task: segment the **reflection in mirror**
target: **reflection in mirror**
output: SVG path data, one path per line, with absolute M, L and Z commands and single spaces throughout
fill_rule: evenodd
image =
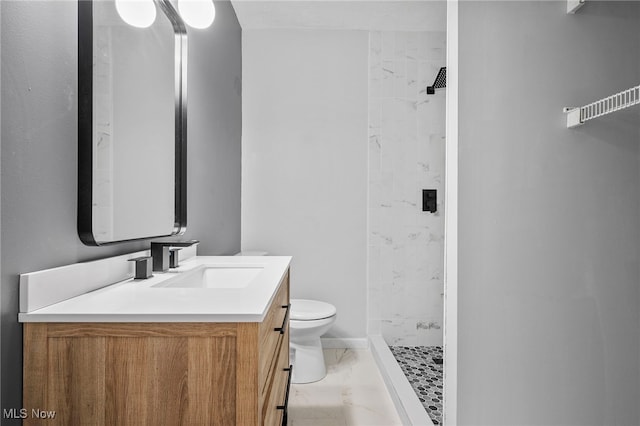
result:
M 186 35 L 183 24 L 168 0 L 148 1 L 158 11 L 145 29 L 130 25 L 120 17 L 114 0 L 80 1 L 78 6 L 79 22 L 79 187 L 78 226 L 81 239 L 85 244 L 99 245 L 122 241 L 184 233 L 186 222 L 185 179 L 186 119 Z

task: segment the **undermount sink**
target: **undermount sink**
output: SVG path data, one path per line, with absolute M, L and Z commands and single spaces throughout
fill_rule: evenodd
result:
M 231 288 L 238 289 L 247 287 L 263 270 L 264 266 L 229 266 L 207 265 L 202 265 L 192 270 L 182 273 L 175 277 L 152 286 L 158 288 L 216 288 L 220 289 L 227 288 Z

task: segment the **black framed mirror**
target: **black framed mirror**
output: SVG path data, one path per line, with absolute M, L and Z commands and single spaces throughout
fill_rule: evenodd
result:
M 81 241 L 88 245 L 98 245 L 181 234 L 186 230 L 187 65 L 187 37 L 184 23 L 169 0 L 152 0 L 156 15 L 149 27 L 141 28 L 126 23 L 118 13 L 115 0 L 78 0 L 78 9 L 78 231 Z

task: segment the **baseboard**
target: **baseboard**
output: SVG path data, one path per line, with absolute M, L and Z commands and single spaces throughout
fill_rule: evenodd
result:
M 326 349 L 339 349 L 343 348 L 360 349 L 365 349 L 369 347 L 369 342 L 368 338 L 321 338 L 322 347 Z
M 371 350 L 385 383 L 404 426 L 433 426 L 433 423 L 398 364 L 382 336 L 376 335 L 369 337 Z

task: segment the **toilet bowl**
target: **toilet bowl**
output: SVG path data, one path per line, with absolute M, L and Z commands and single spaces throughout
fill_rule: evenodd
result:
M 321 380 L 326 376 L 326 370 L 320 337 L 328 331 L 336 320 L 336 307 L 325 302 L 303 299 L 291 299 L 290 318 L 290 362 L 293 366 L 292 383 L 309 383 Z
M 290 299 L 291 306 L 289 316 L 290 362 L 293 366 L 291 381 L 297 384 L 316 382 L 326 377 L 326 370 L 320 337 L 328 331 L 336 320 L 336 307 L 326 302 L 304 299 Z M 241 251 L 235 256 L 266 256 L 268 251 Z

